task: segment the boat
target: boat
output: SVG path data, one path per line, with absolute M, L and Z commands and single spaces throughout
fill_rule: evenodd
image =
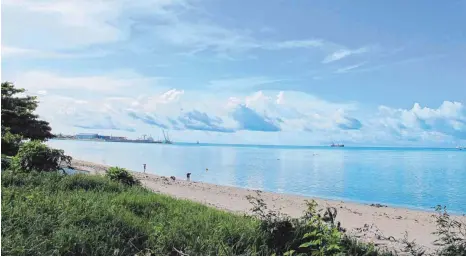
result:
M 464 150 L 465 148 L 466 147 L 457 146 L 456 149 L 460 150 Z
M 344 147 L 344 144 L 337 144 L 333 143 L 332 142 L 331 147 Z

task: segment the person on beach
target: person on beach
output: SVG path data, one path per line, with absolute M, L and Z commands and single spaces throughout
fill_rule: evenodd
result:
M 146 164 L 143 164 L 144 172 L 145 174 L 146 170 Z
M 187 173 L 186 176 L 187 176 L 187 180 L 190 181 L 190 179 L 191 173 Z

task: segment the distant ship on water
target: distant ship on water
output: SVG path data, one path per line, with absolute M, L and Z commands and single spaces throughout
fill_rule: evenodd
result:
M 333 143 L 329 146 L 334 147 L 344 147 L 344 144 L 337 144 Z

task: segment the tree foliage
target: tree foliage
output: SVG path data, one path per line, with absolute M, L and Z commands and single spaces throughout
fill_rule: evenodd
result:
M 33 171 L 44 172 L 56 171 L 62 168 L 62 164 L 71 165 L 71 157 L 64 154 L 64 151 L 62 150 L 50 148 L 46 145 L 38 141 L 30 141 L 21 145 L 19 149 L 18 153 L 12 160 L 12 170 L 19 172 L 29 172 Z
M 13 83 L 9 82 L 2 82 L 1 87 L 1 118 L 2 126 L 1 130 L 2 140 L 2 152 L 6 154 L 3 149 L 4 145 L 8 147 L 8 150 L 14 150 L 17 145 L 15 143 L 22 139 L 38 140 L 43 141 L 50 138 L 53 138 L 50 127 L 48 122 L 38 119 L 38 115 L 34 114 L 34 112 L 38 106 L 37 97 L 24 95 L 25 89 L 15 87 Z M 4 136 L 8 136 L 10 140 L 5 142 L 3 141 Z M 11 135 L 15 135 L 13 139 Z
M 23 138 L 19 135 L 13 134 L 11 133 L 9 128 L 5 127 L 5 129 L 2 125 L 2 129 L 1 138 L 2 136 L 1 145 L 1 150 L 2 154 L 4 154 L 8 156 L 14 156 L 18 152 L 22 139 Z

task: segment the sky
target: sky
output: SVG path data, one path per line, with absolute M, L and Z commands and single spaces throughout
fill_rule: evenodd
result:
M 2 81 L 11 81 L 39 99 L 38 115 L 51 123 L 54 133 L 99 133 L 136 138 L 144 134 L 162 138 L 162 129 L 168 131 L 175 142 L 189 142 L 291 145 L 327 145 L 334 142 L 357 146 L 426 146 L 453 147 L 466 144 L 466 1 L 402 0 L 378 1 L 366 0 L 306 1 L 264 0 L 246 1 L 224 0 L 3 0 L 1 4 L 1 35 Z

